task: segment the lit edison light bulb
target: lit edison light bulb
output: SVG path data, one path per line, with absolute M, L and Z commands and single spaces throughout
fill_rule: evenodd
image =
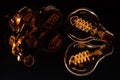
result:
M 40 29 L 40 33 L 39 37 L 40 43 L 39 41 L 40 45 L 39 43 L 40 48 L 39 51 L 43 51 L 51 53 L 51 52 L 55 52 L 59 50 L 62 44 L 62 35 L 59 30 L 60 28 L 61 30 L 61 26 L 63 21 L 63 16 L 60 10 L 53 5 L 50 5 L 43 7 L 36 11 L 39 15 Z
M 41 28 L 40 26 L 41 30 L 45 31 L 43 30 L 46 30 L 55 29 L 59 27 L 60 27 L 61 24 L 63 20 L 63 16 L 60 10 L 53 5 L 51 5 L 43 7 L 38 10 L 39 14 L 40 21 L 41 25 L 40 23 Z
M 111 45 L 107 44 L 104 44 L 104 43 L 100 41 L 97 43 L 101 43 L 102 44 L 96 44 L 98 45 L 91 44 L 95 42 L 94 41 L 92 42 L 91 40 L 87 43 L 74 42 L 69 45 L 65 53 L 64 61 L 65 65 L 65 66 L 69 72 L 77 76 L 86 76 L 92 73 L 96 68 L 99 62 L 106 56 L 111 55 L 114 49 Z
M 112 40 L 114 35 L 107 30 L 105 28 L 100 22 L 99 18 L 98 17 L 93 11 L 86 8 L 82 8 L 78 9 L 70 13 L 66 21 L 66 28 L 67 28 L 66 30 L 69 37 L 74 41 L 86 41 L 90 39 L 96 38 L 96 40 L 100 38 L 102 40 L 107 43 L 111 41 Z

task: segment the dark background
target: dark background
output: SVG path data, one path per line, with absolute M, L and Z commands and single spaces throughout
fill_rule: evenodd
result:
M 0 3 L 0 80 L 9 80 L 7 79 L 14 80 L 59 80 L 117 80 L 115 79 L 119 80 L 120 78 L 119 79 L 120 73 L 119 75 L 120 69 L 120 50 L 119 48 L 120 42 L 119 36 L 120 38 L 120 32 L 119 28 L 120 18 L 120 7 L 119 0 L 103 0 L 105 1 L 97 0 L 23 0 L 25 1 L 19 0 L 8 0 L 10 1 L 5 0 L 1 0 Z M 82 7 L 86 7 L 91 9 L 95 11 L 95 12 L 99 17 L 101 21 L 101 22 L 106 28 L 108 30 L 114 34 L 115 38 L 114 42 L 113 44 L 115 49 L 114 50 L 113 54 L 103 59 L 98 65 L 95 71 L 91 74 L 87 76 L 83 77 L 77 77 L 69 73 L 65 67 L 63 61 L 65 50 L 70 42 L 70 41 L 64 32 L 64 29 L 63 32 L 64 40 L 62 48 L 57 52 L 53 54 L 44 54 L 44 52 L 40 52 L 42 53 L 36 55 L 36 61 L 34 66 L 30 68 L 26 68 L 22 63 L 18 63 L 15 56 L 14 56 L 10 53 L 10 49 L 6 41 L 7 41 L 7 37 L 6 34 L 9 34 L 8 26 L 6 26 L 6 22 L 5 15 L 6 15 L 17 10 L 18 10 L 24 6 L 27 6 L 34 9 L 35 8 L 40 8 L 48 5 L 54 5 L 59 9 L 60 9 L 63 15 L 64 19 L 65 19 L 70 12 L 77 8 Z M 65 29 L 63 25 L 61 28 Z

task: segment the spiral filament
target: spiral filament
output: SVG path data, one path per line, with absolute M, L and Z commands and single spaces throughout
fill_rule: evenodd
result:
M 82 8 L 78 9 L 69 14 L 67 19 L 66 22 L 66 30 L 68 37 L 74 42 L 70 44 L 69 45 L 66 50 L 64 60 L 65 65 L 68 71 L 73 74 L 77 76 L 85 76 L 92 73 L 95 69 L 97 65 L 104 57 L 112 54 L 114 49 L 111 43 L 113 39 L 114 35 L 105 29 L 100 22 L 100 21 L 97 15 L 92 11 L 86 8 Z
M 95 56 L 99 56 L 103 54 L 102 53 L 100 50 L 95 50 L 97 51 L 90 53 L 87 49 L 86 51 L 80 52 L 77 54 L 76 55 L 72 55 L 69 60 L 69 65 L 74 64 L 74 65 L 78 65 L 83 63 L 88 62 L 95 59 L 94 55 Z
M 62 45 L 63 41 L 63 37 L 62 37 L 61 33 L 60 33 L 57 31 L 50 31 L 52 32 L 48 32 L 47 35 L 45 35 L 42 41 L 41 45 L 43 45 L 43 48 L 41 49 L 43 49 L 47 52 L 51 53 L 52 51 L 52 53 L 58 51 Z
M 74 16 L 70 18 L 70 22 L 73 26 L 74 25 L 79 29 L 83 31 L 87 32 L 91 30 L 92 26 L 91 24 L 81 18 L 78 18 L 78 16 Z
M 40 9 L 40 13 L 41 12 L 39 15 L 41 20 L 41 24 L 43 24 L 41 26 L 43 30 L 46 30 L 58 28 L 61 23 L 63 18 L 62 19 L 62 15 L 59 9 L 55 8 L 55 6 L 51 5 L 49 6 L 47 6 Z
M 67 26 L 67 33 L 70 38 L 75 41 L 76 40 L 83 40 L 83 39 L 85 40 L 91 38 L 99 38 L 105 42 L 108 43 L 110 39 L 111 40 L 113 39 L 113 34 L 106 30 L 105 27 L 101 26 L 103 25 L 101 24 L 99 19 L 97 15 L 92 11 L 88 9 L 84 8 L 79 8 L 81 9 L 78 9 L 74 11 L 70 14 L 69 15 L 66 22 Z M 109 39 L 107 39 L 108 37 Z
M 59 48 L 62 44 L 62 42 L 61 35 L 59 34 L 57 35 L 52 39 L 48 45 L 48 49 L 53 50 L 59 49 Z
M 61 17 L 57 15 L 59 14 L 54 13 L 51 17 L 50 15 L 50 18 L 45 22 L 43 26 L 48 29 L 51 29 L 53 25 L 54 26 L 60 18 Z
M 111 54 L 112 53 L 114 48 L 110 45 L 105 44 L 99 45 L 95 45 L 87 43 L 74 42 L 70 44 L 67 49 L 65 54 L 64 61 L 66 67 L 68 71 L 77 76 L 85 76 L 93 72 L 96 68 L 98 63 L 106 56 Z
M 87 33 L 89 32 L 93 35 L 95 35 L 97 32 L 97 28 L 92 25 L 92 23 L 88 23 L 90 22 L 83 20 L 85 19 L 80 18 L 77 16 L 73 16 L 70 18 L 70 22 L 72 26 L 73 25 L 79 29 Z M 102 33 L 97 33 L 100 34 Z
M 70 57 L 69 64 L 70 65 L 73 63 L 75 65 L 82 63 L 88 61 L 86 60 L 90 61 L 90 60 L 89 56 L 90 58 L 89 51 L 82 51 L 84 52 L 79 52 L 79 53 Z
M 9 43 L 11 47 L 11 53 L 15 56 L 17 57 L 17 61 L 19 62 L 23 62 L 26 67 L 32 67 L 34 65 L 35 59 L 34 60 L 35 53 L 39 53 L 39 50 L 47 52 L 54 52 L 58 50 L 61 47 L 62 43 L 62 37 L 61 33 L 57 30 L 59 25 L 61 24 L 62 20 L 62 15 L 60 11 L 55 7 L 50 5 L 50 6 L 43 7 L 37 10 L 33 10 L 27 7 L 24 7 L 22 8 L 14 14 L 13 14 L 11 18 L 11 15 L 9 21 L 9 25 L 11 28 L 11 34 L 9 38 Z

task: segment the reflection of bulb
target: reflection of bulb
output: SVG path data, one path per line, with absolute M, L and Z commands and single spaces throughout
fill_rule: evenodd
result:
M 25 66 L 28 67 L 29 67 L 33 66 L 35 61 L 33 56 L 31 55 L 29 55 L 25 57 L 23 61 Z
M 64 61 L 66 67 L 69 72 L 77 76 L 85 76 L 93 72 L 95 69 L 97 65 L 105 56 L 110 55 L 113 51 L 113 47 L 109 45 L 104 44 L 100 45 L 94 45 L 89 43 L 85 43 L 73 42 L 73 43 L 69 45 L 67 49 L 65 54 Z
M 18 11 L 17 11 L 15 15 L 12 16 L 9 22 L 9 24 L 12 29 L 12 31 L 15 31 L 17 33 L 21 32 L 25 25 L 26 24 L 29 22 L 30 22 L 30 21 L 33 16 L 32 10 L 31 9 L 27 7 L 24 7 L 22 8 Z
M 62 21 L 63 18 L 61 13 L 60 10 L 55 7 L 55 6 L 50 5 L 48 6 L 43 7 L 38 10 L 33 10 L 26 6 L 17 11 L 11 16 L 7 15 L 8 18 L 9 16 L 9 25 L 11 28 L 11 34 L 9 38 L 9 43 L 12 48 L 11 51 L 13 55 L 17 57 L 17 61 L 21 61 L 24 62 L 25 66 L 30 67 L 34 64 L 34 57 L 30 54 L 28 53 L 33 53 L 34 56 L 36 52 L 37 54 L 40 49 L 40 51 L 42 50 L 48 52 L 54 52 L 58 50 L 61 47 L 62 43 L 62 36 L 60 32 L 59 34 L 58 27 L 61 25 Z M 41 47 L 42 45 L 42 49 Z
M 42 50 L 46 52 L 51 52 L 49 53 L 54 52 L 55 52 L 59 50 L 62 45 L 63 40 L 62 37 L 61 33 L 60 33 L 56 31 L 50 31 L 52 32 L 48 32 L 47 35 L 44 36 L 43 40 L 42 40 L 40 45 L 44 47 L 43 48 Z
M 61 11 L 54 6 L 53 5 L 49 5 L 49 6 L 42 7 L 39 12 L 41 13 L 39 14 L 41 21 L 40 20 L 41 23 L 41 28 L 42 30 L 46 30 L 47 28 L 47 30 L 57 28 L 61 25 L 63 17 Z
M 73 40 L 75 41 L 75 40 L 79 41 L 81 40 L 85 40 L 91 38 L 101 38 L 104 42 L 108 42 L 109 41 L 113 38 L 113 34 L 108 31 L 102 26 L 98 17 L 94 12 L 88 9 L 84 8 L 79 8 L 81 9 L 78 9 L 74 11 L 68 16 L 67 20 L 66 24 L 67 22 L 67 30 L 66 28 L 69 37 Z
M 66 31 L 70 39 L 72 39 L 74 42 L 69 45 L 67 49 L 65 54 L 64 61 L 66 67 L 69 72 L 77 76 L 85 76 L 93 72 L 95 69 L 98 63 L 106 56 L 112 54 L 114 48 L 111 46 L 111 42 L 113 38 L 113 34 L 108 31 L 104 28 L 100 22 L 100 21 L 97 15 L 92 11 L 86 8 L 81 8 L 72 12 L 68 17 L 66 23 L 66 27 L 67 27 Z

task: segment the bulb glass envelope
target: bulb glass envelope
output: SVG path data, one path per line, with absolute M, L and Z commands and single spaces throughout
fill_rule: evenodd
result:
M 68 35 L 68 37 L 74 42 L 70 44 L 66 50 L 64 60 L 65 65 L 68 71 L 73 74 L 77 76 L 85 76 L 93 72 L 96 68 L 98 64 L 105 56 L 110 55 L 112 54 L 114 49 L 112 44 L 111 43 L 114 37 L 114 35 L 105 28 L 101 23 L 98 17 L 92 10 L 85 8 L 79 8 L 69 14 L 66 20 L 66 31 Z

